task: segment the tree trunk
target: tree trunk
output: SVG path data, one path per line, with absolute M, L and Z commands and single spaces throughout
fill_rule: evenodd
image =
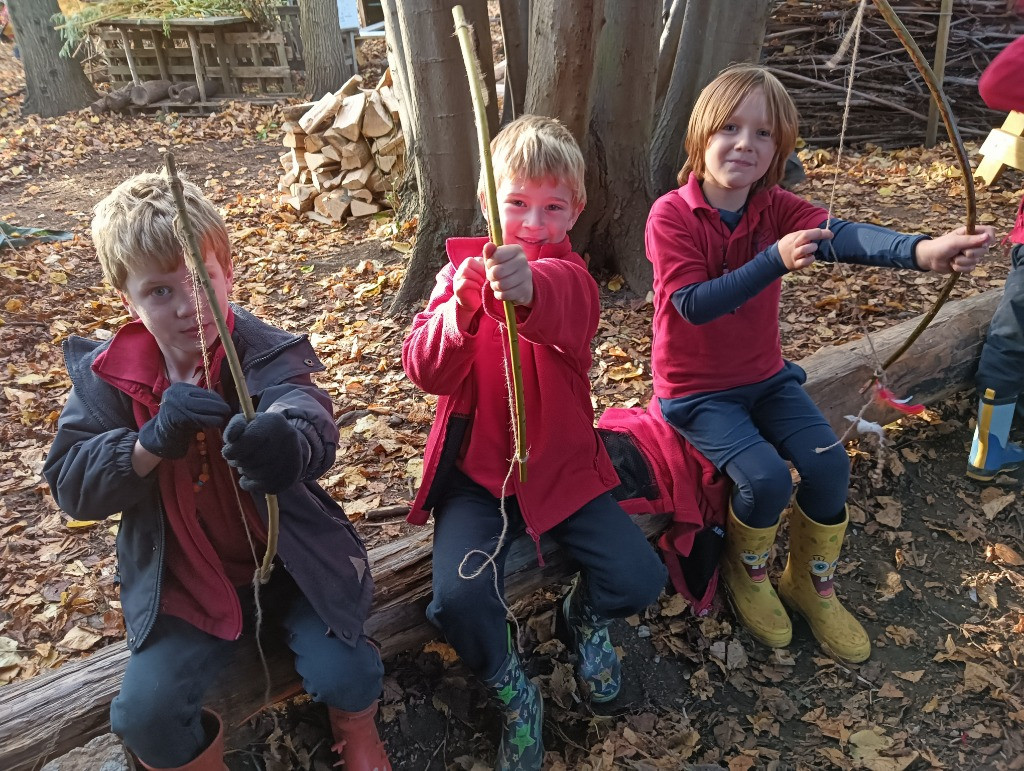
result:
M 687 0 L 674 61 L 664 99 L 658 106 L 652 144 L 651 175 L 655 197 L 676 186 L 676 176 L 684 160 L 683 144 L 690 113 L 700 91 L 724 68 L 733 62 L 758 61 L 767 23 L 769 0 Z
M 506 63 L 505 90 L 502 108 L 501 125 L 503 126 L 525 112 L 528 75 L 530 22 L 530 0 L 499 0 L 503 45 Z
M 400 124 L 405 138 L 406 158 L 412 158 L 416 151 L 416 130 L 418 119 L 413 110 L 415 106 L 411 96 L 408 60 L 401 35 L 401 25 L 396 6 L 396 0 L 381 0 L 385 30 L 385 39 L 392 79 L 399 101 Z M 407 164 L 401 181 L 394 190 L 397 199 L 396 216 L 400 221 L 405 222 L 419 217 L 422 207 L 413 164 Z
M 306 89 L 314 100 L 338 89 L 353 75 L 345 61 L 342 36 L 336 0 L 299 0 L 300 32 L 303 48 L 306 78 Z
M 665 9 L 659 47 L 657 82 L 655 92 L 656 105 L 660 105 L 664 98 L 677 54 L 679 42 L 687 0 L 665 0 Z
M 59 56 L 63 43 L 51 20 L 60 10 L 57 0 L 9 0 L 8 4 L 11 20 L 15 28 L 25 71 L 26 95 L 22 108 L 22 115 L 37 114 L 43 117 L 51 117 L 87 107 L 99 97 L 76 58 Z
M 411 157 L 415 151 L 416 138 L 414 133 L 417 123 L 416 117 L 412 111 L 413 103 L 410 93 L 410 77 L 407 65 L 407 57 L 401 34 L 401 27 L 395 0 L 381 0 L 382 9 L 384 14 L 385 40 L 387 48 L 388 64 L 392 73 L 392 78 L 399 100 L 400 121 L 405 138 L 407 157 Z
M 454 27 L 450 4 L 444 0 L 394 0 L 401 34 L 395 49 L 405 52 L 404 69 L 408 73 L 410 114 L 416 143 L 412 159 L 422 206 L 415 245 L 404 280 L 391 306 L 391 312 L 396 313 L 420 302 L 433 286 L 436 273 L 445 261 L 444 242 L 448 237 L 469 235 L 483 230 L 477 191 L 479 169 L 478 144 L 467 76 Z M 472 0 L 463 4 L 467 19 L 475 29 L 480 64 L 484 73 L 492 73 L 485 81 L 490 95 L 490 128 L 497 124 L 489 27 L 485 0 Z
M 645 255 L 644 234 L 646 219 L 652 199 L 648 175 L 649 152 L 657 55 L 658 28 L 662 0 L 639 0 L 630 3 L 608 2 L 605 9 L 605 21 L 597 50 L 590 129 L 587 145 L 587 179 L 588 203 L 574 231 L 574 245 L 590 254 L 592 270 L 616 268 L 636 292 L 643 294 L 650 289 L 653 281 L 652 267 Z
M 529 66 L 526 105 L 526 113 L 558 117 L 583 147 L 590 114 L 590 95 L 597 43 L 604 20 L 604 3 L 590 0 L 533 0 L 531 11 L 531 32 L 529 44 Z

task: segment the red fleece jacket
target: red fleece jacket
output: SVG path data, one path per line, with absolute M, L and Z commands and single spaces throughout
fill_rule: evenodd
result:
M 526 411 L 527 481 L 521 484 L 513 473 L 505 493 L 516 495 L 529 533 L 533 539 L 566 519 L 588 502 L 618 485 L 618 477 L 595 428 L 588 373 L 592 362 L 590 345 L 599 321 L 599 292 L 582 259 L 571 251 L 568 238 L 562 244 L 545 246 L 532 262 L 534 298 L 533 308 L 517 308 L 517 316 Z M 426 445 L 422 483 L 408 519 L 413 524 L 424 524 L 445 485 L 452 463 L 498 497 L 515 450 L 509 428 L 511 419 L 505 380 L 505 338 L 503 308 L 486 285 L 483 290 L 483 306 L 475 328 L 463 333 L 457 326 L 453 279 L 458 266 L 464 259 L 481 255 L 486 238 L 455 238 L 446 243 L 450 263 L 438 273 L 437 283 L 426 309 L 417 315 L 403 345 L 403 364 L 408 377 L 427 393 L 438 394 L 437 413 Z
M 987 105 L 994 109 L 1008 111 L 1024 111 L 1024 35 L 1010 44 L 992 60 L 979 79 L 979 93 Z M 1009 236 L 1010 241 L 1014 243 L 1024 243 L 1024 198 L 1022 198 L 1014 226 Z M 1020 11 L 1024 12 L 1024 5 L 1020 5 Z

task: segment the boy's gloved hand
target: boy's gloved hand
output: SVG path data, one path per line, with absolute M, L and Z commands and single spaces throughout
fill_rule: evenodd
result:
M 164 392 L 158 414 L 139 429 L 138 442 L 149 452 L 164 459 L 178 459 L 185 456 L 190 442 L 196 433 L 206 428 L 222 426 L 232 413 L 232 409 L 219 394 L 190 383 L 179 382 L 173 384 Z
M 298 481 L 309 461 L 310 451 L 308 442 L 288 421 L 280 412 L 263 412 L 257 414 L 252 421 L 246 422 L 244 415 L 235 415 L 224 430 L 222 456 L 240 473 L 240 487 L 249 492 L 274 494 L 283 491 Z

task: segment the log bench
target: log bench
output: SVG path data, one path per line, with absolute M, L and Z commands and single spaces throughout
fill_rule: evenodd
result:
M 118 691 L 129 654 L 123 642 L 103 648 L 89 658 L 69 663 L 50 673 L 0 687 L 0 768 L 10 771 L 28 771 L 109 730 L 108 705 Z M 935 403 L 971 386 L 985 331 L 1003 290 L 996 290 L 947 304 L 913 347 L 889 372 L 889 383 L 900 396 L 912 394 L 918 403 Z M 413 649 L 437 635 L 423 615 L 430 593 L 431 528 L 425 528 L 369 551 L 377 588 L 367 633 L 380 641 L 384 658 Z M 805 387 L 840 434 L 849 426 L 843 416 L 858 413 L 866 400 L 859 392 L 873 372 L 865 340 L 822 349 L 799 362 L 809 374 Z M 211 690 L 208 702 L 224 715 L 227 726 L 237 725 L 264 706 L 265 680 L 255 653 L 240 645 L 238 655 Z M 551 543 L 543 539 L 546 567 L 538 568 L 532 540 L 523 537 L 514 544 L 508 559 L 506 588 L 511 603 L 539 588 L 567 580 L 570 568 Z M 266 640 L 273 702 L 299 690 L 290 655 L 280 641 Z M 884 360 L 902 342 L 917 323 L 915 318 L 871 336 L 879 357 Z M 652 539 L 668 524 L 668 515 L 637 517 L 638 523 Z M 873 407 L 864 414 L 866 419 L 886 422 L 899 416 L 889 408 Z

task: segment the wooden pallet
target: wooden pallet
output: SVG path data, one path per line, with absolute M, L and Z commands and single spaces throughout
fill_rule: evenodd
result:
M 203 86 L 204 79 L 219 81 L 218 97 L 241 99 L 265 95 L 290 96 L 297 94 L 283 29 L 261 30 L 243 17 L 211 17 L 206 18 L 170 20 L 166 23 L 149 19 L 127 19 L 111 20 L 97 33 L 108 63 L 111 86 L 116 89 L 126 84 L 158 79 L 199 84 L 202 103 L 209 102 Z
M 983 159 L 974 173 L 975 177 L 980 177 L 988 186 L 996 181 L 1007 166 L 1024 171 L 1024 113 L 1011 111 L 1000 128 L 992 129 L 979 151 Z

